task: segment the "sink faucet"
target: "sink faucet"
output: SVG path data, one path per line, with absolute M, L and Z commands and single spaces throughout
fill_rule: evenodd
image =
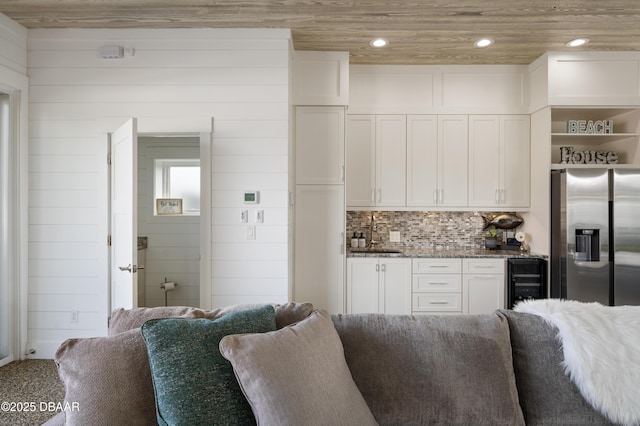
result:
M 374 238 L 374 233 L 377 232 L 377 225 L 375 217 L 375 216 L 372 212 L 371 217 L 371 233 L 370 244 L 370 248 L 374 248 L 375 244 L 379 243 Z

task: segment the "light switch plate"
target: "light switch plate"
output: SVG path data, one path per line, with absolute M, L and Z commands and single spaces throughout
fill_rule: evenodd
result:
M 247 236 L 247 240 L 255 240 L 256 238 L 256 230 L 255 226 L 249 225 L 251 226 L 247 226 L 246 233 L 247 231 L 246 238 Z
M 400 242 L 401 240 L 401 238 L 400 231 L 390 231 L 390 242 Z

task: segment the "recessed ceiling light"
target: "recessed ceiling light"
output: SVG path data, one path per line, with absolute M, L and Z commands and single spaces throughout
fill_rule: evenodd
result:
M 487 47 L 493 44 L 494 42 L 494 40 L 489 38 L 481 38 L 483 39 L 476 40 L 474 44 L 474 46 L 481 48 Z
M 388 41 L 384 39 L 380 38 L 376 39 L 375 39 L 370 42 L 370 45 L 374 47 L 383 47 L 387 45 L 388 43 Z
M 589 42 L 589 39 L 585 38 L 577 38 L 570 41 L 565 44 L 568 47 L 577 47 L 585 45 Z

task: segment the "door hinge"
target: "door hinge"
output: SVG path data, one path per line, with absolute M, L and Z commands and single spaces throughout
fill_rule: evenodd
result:
M 107 242 L 108 246 L 111 246 L 112 244 L 112 239 L 111 235 L 108 235 L 107 238 Z
M 107 156 L 107 165 L 111 166 L 110 165 L 112 164 L 111 159 L 111 153 L 108 153 Z

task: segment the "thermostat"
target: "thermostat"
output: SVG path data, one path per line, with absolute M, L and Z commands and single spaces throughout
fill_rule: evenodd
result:
M 258 204 L 259 202 L 259 192 L 257 191 L 245 191 L 244 194 L 244 203 L 247 204 Z

